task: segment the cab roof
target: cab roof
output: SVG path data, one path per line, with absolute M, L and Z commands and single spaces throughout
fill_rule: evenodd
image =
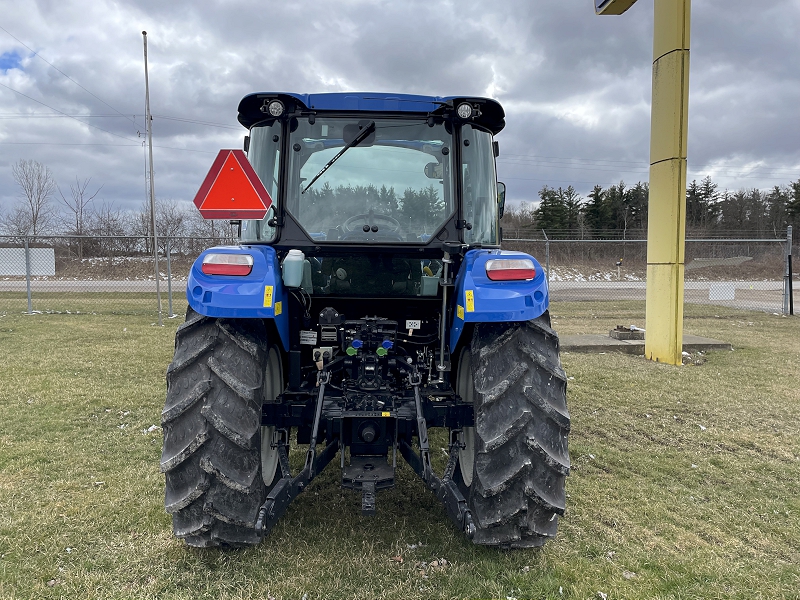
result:
M 337 112 L 392 113 L 428 115 L 445 115 L 454 111 L 457 106 L 463 102 L 468 102 L 479 109 L 479 115 L 471 120 L 496 134 L 505 126 L 503 107 L 495 100 L 481 97 L 463 96 L 450 96 L 446 97 L 402 94 L 352 92 L 309 94 L 302 94 L 282 92 L 263 92 L 246 95 L 240 102 L 238 109 L 238 121 L 247 128 L 265 119 L 265 115 L 261 108 L 272 99 L 280 99 L 286 107 L 287 113 L 308 112 Z

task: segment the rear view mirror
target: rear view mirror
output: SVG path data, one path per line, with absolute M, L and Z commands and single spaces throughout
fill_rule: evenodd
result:
M 503 218 L 504 210 L 506 187 L 503 182 L 497 182 L 497 186 L 498 196 L 497 200 L 498 204 L 498 218 Z
M 441 163 L 437 162 L 431 162 L 425 165 L 424 172 L 425 176 L 431 179 L 443 179 L 443 167 Z
M 363 120 L 356 123 L 345 125 L 343 129 L 343 140 L 346 145 L 351 143 L 365 127 L 369 126 L 373 122 L 369 120 Z M 361 147 L 368 147 L 373 145 L 376 137 L 375 131 L 374 129 L 357 145 Z

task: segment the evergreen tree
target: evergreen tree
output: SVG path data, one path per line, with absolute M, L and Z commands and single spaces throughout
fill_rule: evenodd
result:
M 749 221 L 750 213 L 750 202 L 747 194 L 744 190 L 740 190 L 731 194 L 726 191 L 723 198 L 720 203 L 721 217 L 720 222 L 724 230 L 729 231 L 746 228 Z
M 612 230 L 619 230 L 624 231 L 627 227 L 626 192 L 625 184 L 622 180 L 618 185 L 610 187 L 605 196 L 605 201 L 607 208 L 608 219 L 606 223 L 605 229 Z
M 693 227 L 697 227 L 700 225 L 702 208 L 701 207 L 699 184 L 694 179 L 687 188 L 686 193 L 686 216 L 687 226 Z
M 755 188 L 747 193 L 749 203 L 750 227 L 756 231 L 760 237 L 768 233 L 767 207 L 766 194 Z
M 718 222 L 720 208 L 718 203 L 719 195 L 717 192 L 717 184 L 713 183 L 710 176 L 706 176 L 699 184 L 694 180 L 688 185 L 686 193 L 686 202 L 687 226 L 704 230 L 714 226 Z
M 609 212 L 605 201 L 606 193 L 601 186 L 596 185 L 588 196 L 589 201 L 583 209 L 587 226 L 596 234 L 607 228 L 609 217 Z
M 710 176 L 706 176 L 701 182 L 700 187 L 700 196 L 704 213 L 702 227 L 712 227 L 716 225 L 719 217 L 719 194 L 717 191 L 718 185 L 712 181 Z
M 557 191 L 560 201 L 563 205 L 565 210 L 564 225 L 571 233 L 575 232 L 579 229 L 580 223 L 581 211 L 583 203 L 583 198 L 578 194 L 571 184 L 565 191 L 560 186 Z
M 401 200 L 401 216 L 397 219 L 406 225 L 409 231 L 416 233 L 432 233 L 436 226 L 440 224 L 444 219 L 443 213 L 445 208 L 443 201 L 440 197 L 439 192 L 433 185 L 429 186 L 418 191 L 411 188 L 406 189 Z M 421 226 L 424 231 L 419 230 Z
M 628 229 L 647 230 L 647 219 L 649 196 L 649 185 L 646 183 L 638 182 L 635 186 L 627 191 L 625 198 L 625 204 L 627 208 L 627 225 Z
M 788 195 L 786 208 L 787 220 L 795 226 L 800 226 L 800 178 L 795 182 L 791 182 L 788 187 Z
M 400 209 L 398 200 L 393 187 L 388 188 L 383 184 L 378 193 L 378 205 L 381 209 L 387 211 L 384 213 L 394 216 L 398 214 Z
M 777 237 L 785 230 L 787 223 L 787 206 L 790 200 L 790 187 L 782 187 L 775 185 L 766 197 L 768 230 Z
M 645 232 L 647 228 L 649 193 L 649 183 L 639 182 L 630 189 L 622 182 L 606 189 L 596 184 L 584 201 L 572 187 L 555 189 L 545 185 L 538 193 L 541 201 L 535 210 L 509 209 L 507 225 L 520 230 L 532 226 L 554 232 L 561 230 L 573 235 L 586 227 L 593 237 L 631 232 L 629 236 Z M 687 228 L 693 228 L 695 235 L 716 230 L 727 235 L 735 235 L 742 232 L 763 237 L 768 236 L 784 237 L 786 225 L 800 226 L 800 179 L 785 186 L 774 186 L 767 192 L 757 189 L 743 189 L 733 192 L 726 190 L 721 192 L 709 175 L 698 182 L 693 180 L 686 189 L 687 214 L 686 219 Z M 535 218 L 535 224 L 526 222 L 526 214 Z
M 553 230 L 562 230 L 566 228 L 566 206 L 565 208 L 563 197 L 559 195 L 558 191 L 545 185 L 539 192 L 539 196 L 541 201 L 534 213 L 538 227 L 546 231 Z

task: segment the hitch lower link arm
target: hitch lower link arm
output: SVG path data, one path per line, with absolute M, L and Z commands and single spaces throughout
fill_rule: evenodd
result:
M 330 381 L 331 373 L 327 369 L 319 372 L 318 377 L 319 390 L 317 396 L 311 438 L 303 470 L 293 478 L 289 469 L 288 456 L 288 436 L 282 436 L 277 445 L 281 470 L 281 477 L 268 493 L 266 500 L 259 510 L 255 525 L 255 530 L 264 537 L 285 512 L 292 500 L 298 496 L 315 476 L 332 460 L 339 447 L 339 440 L 334 440 L 329 444 L 317 455 L 316 448 L 323 405 L 325 388 Z
M 418 371 L 414 370 L 409 376 L 409 382 L 413 388 L 415 403 L 417 428 L 420 450 L 420 456 L 422 464 L 422 471 L 421 475 L 424 481 L 430 485 L 432 478 L 437 478 L 433 472 L 430 459 L 430 452 L 426 421 L 423 414 L 421 398 L 419 388 L 422 382 L 422 378 Z
M 417 430 L 420 449 L 419 461 L 410 462 L 413 468 L 415 462 L 420 465 L 419 474 L 429 487 L 444 504 L 451 519 L 471 540 L 474 535 L 476 528 L 467 502 L 457 485 L 452 479 L 458 460 L 458 452 L 461 445 L 458 439 L 458 431 L 454 431 L 451 437 L 449 459 L 441 480 L 432 470 L 426 420 L 424 416 L 419 388 L 422 379 L 416 370 L 409 374 L 409 383 L 413 386 L 416 410 Z M 405 456 L 413 451 L 408 445 L 400 450 Z

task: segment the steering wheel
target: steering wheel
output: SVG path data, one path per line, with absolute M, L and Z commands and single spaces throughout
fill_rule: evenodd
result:
M 357 228 L 356 224 L 363 220 L 365 226 L 375 226 L 375 221 L 382 221 L 388 224 L 390 228 L 388 232 L 395 233 L 401 228 L 400 222 L 388 215 L 380 214 L 374 214 L 364 213 L 349 218 L 341 225 L 346 233 L 351 233 L 355 231 L 362 230 L 362 228 Z

